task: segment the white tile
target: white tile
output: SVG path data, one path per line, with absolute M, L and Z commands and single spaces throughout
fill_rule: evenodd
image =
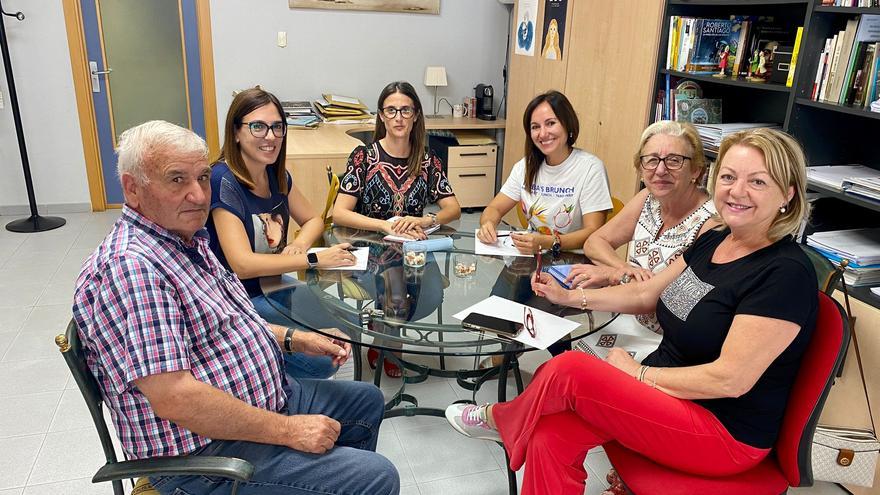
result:
M 54 342 L 55 336 L 64 332 L 71 316 L 71 311 L 69 305 L 54 305 L 52 306 L 36 306 L 14 340 L 9 346 L 2 358 L 2 362 L 24 361 L 60 357 L 59 351 Z
M 72 316 L 72 305 L 68 302 L 50 305 L 41 305 L 35 306 L 25 322 L 21 327 L 21 331 L 28 333 L 47 332 L 53 335 L 63 332 Z
M 63 304 L 67 306 L 68 311 L 72 304 L 74 291 L 74 281 L 70 280 L 60 280 L 56 282 L 48 284 L 41 295 L 36 304 L 39 306 L 46 305 Z M 52 276 L 54 281 L 55 275 Z
M 108 482 L 102 483 L 92 483 L 90 477 L 37 485 L 30 485 L 26 487 L 22 495 L 113 495 L 113 489 L 112 484 Z M 126 489 L 130 488 L 126 483 Z
M 0 495 L 21 495 L 23 492 L 23 488 L 14 488 L 12 489 L 0 490 Z
M 412 484 L 416 482 L 399 439 L 394 429 L 386 423 L 383 423 L 379 435 L 377 448 L 377 452 L 385 457 L 394 464 L 398 471 L 400 477 L 401 485 Z
M 49 428 L 49 432 L 54 432 L 93 427 L 94 425 L 88 408 L 79 390 L 64 390 L 57 408 L 53 417 Z
M 401 484 L 399 494 L 402 495 L 421 495 L 419 490 L 418 485 L 414 484 L 405 485 Z M 3 492 L 0 492 L 0 495 L 3 495 Z
M 4 473 L 0 478 L 0 489 L 19 487 L 24 486 L 44 439 L 45 435 L 23 436 L 0 439 L 0 473 Z
M 453 493 L 457 495 L 504 495 L 509 494 L 506 474 L 497 470 L 450 478 L 419 484 L 420 495 L 440 495 Z
M 443 410 L 450 404 L 459 399 L 452 387 L 458 386 L 450 380 L 430 376 L 426 381 L 415 384 L 407 384 L 403 392 L 412 395 L 418 400 L 419 407 L 435 408 Z M 429 416 L 418 416 L 408 417 L 404 416 L 387 420 L 396 430 L 418 428 L 428 426 L 437 426 L 446 423 L 444 418 Z M 382 389 L 388 399 L 400 388 L 400 380 L 387 380 L 383 378 Z
M 599 452 L 591 451 L 587 456 L 585 463 L 585 465 L 597 475 L 599 481 L 603 486 L 607 487 L 608 485 L 606 478 L 607 473 L 612 467 L 612 466 L 604 451 Z
M 6 333 L 0 333 L 0 359 L 4 355 L 7 350 L 18 335 L 18 332 L 8 332 Z
M 28 391 L 32 393 L 55 391 L 60 391 L 64 389 L 70 375 L 69 371 L 59 352 L 56 358 L 40 360 L 12 362 L 0 362 L 0 398 L 21 394 L 23 384 L 27 384 Z
M 20 395 L 4 398 L 0 403 L 0 437 L 20 436 L 38 434 L 47 432 L 61 397 L 61 392 L 48 392 L 44 393 Z
M 84 428 L 82 429 L 51 433 L 47 434 L 36 460 L 28 481 L 28 485 L 49 483 L 93 476 L 96 471 L 106 463 L 98 436 L 94 428 Z
M 471 439 L 459 434 L 447 425 L 401 430 L 397 432 L 416 480 L 418 483 L 499 469 L 488 448 L 493 444 L 480 440 Z
M 8 307 L 0 310 L 0 333 L 17 333 L 23 324 L 27 319 L 33 308 L 29 306 L 22 306 L 20 307 Z
M 586 483 L 585 495 L 600 495 L 609 487 L 605 479 L 605 474 L 599 474 L 587 467 L 587 471 L 588 477 Z
M 35 305 L 45 286 L 45 282 L 51 276 L 53 272 L 45 273 L 41 275 L 10 275 L 11 272 L 4 270 L 0 270 L 0 280 L 5 281 L 0 288 L 0 308 L 7 307 L 25 307 Z M 35 277 L 41 281 L 38 282 L 24 282 L 36 279 Z

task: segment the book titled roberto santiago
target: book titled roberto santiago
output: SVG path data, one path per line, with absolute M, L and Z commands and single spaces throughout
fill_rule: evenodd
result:
M 696 19 L 695 36 L 692 54 L 686 68 L 686 72 L 717 72 L 722 58 L 726 49 L 728 59 L 732 65 L 739 47 L 739 30 L 741 26 L 741 20 L 735 19 Z

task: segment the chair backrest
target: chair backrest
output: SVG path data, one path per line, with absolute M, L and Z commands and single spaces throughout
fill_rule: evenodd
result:
M 801 243 L 800 246 L 812 264 L 816 273 L 820 290 L 830 296 L 834 291 L 843 274 L 843 268 L 837 266 L 820 253 L 810 246 Z
M 329 230 L 332 225 L 332 211 L 338 192 L 340 185 L 339 177 L 333 172 L 331 166 L 328 165 L 326 168 L 329 186 L 329 189 L 324 210 L 322 216 L 325 230 Z
M 609 221 L 621 211 L 625 205 L 621 200 L 615 197 L 612 197 L 612 210 L 608 214 L 606 218 L 606 222 Z
M 850 327 L 844 311 L 840 304 L 820 290 L 816 325 L 812 338 L 803 357 L 799 372 L 789 397 L 779 437 L 775 447 L 777 460 L 783 473 L 791 486 L 800 486 L 811 485 L 813 481 L 811 462 L 812 437 L 818 420 L 838 369 L 842 366 L 850 338 Z
M 79 336 L 75 320 L 71 319 L 64 334 L 55 337 L 55 342 L 72 374 L 85 401 L 98 434 L 107 463 L 116 463 L 117 459 L 111 436 L 103 415 L 103 399 L 97 382 L 88 367 Z M 117 480 L 113 484 L 115 493 L 120 494 L 124 493 L 121 481 Z

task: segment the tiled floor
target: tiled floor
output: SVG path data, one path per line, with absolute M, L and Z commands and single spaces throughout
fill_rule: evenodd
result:
M 113 493 L 109 485 L 94 485 L 88 480 L 102 463 L 100 447 L 86 408 L 52 340 L 65 326 L 69 318 L 73 284 L 82 261 L 103 238 L 118 215 L 118 210 L 104 213 L 64 215 L 68 222 L 63 228 L 39 234 L 15 234 L 0 228 L 0 411 L 0 495 L 80 495 Z M 380 435 L 379 450 L 399 468 L 402 484 L 401 493 L 410 495 L 457 494 L 505 494 L 506 488 L 503 451 L 496 444 L 464 438 L 454 432 L 442 418 L 416 417 L 389 419 Z M 408 391 L 419 397 L 422 405 L 442 407 L 467 395 L 450 380 L 431 379 L 421 384 L 408 386 Z M 605 488 L 604 475 L 610 464 L 600 450 L 588 455 L 586 464 L 590 475 L 585 494 L 599 494 Z M 813 488 L 796 490 L 797 495 L 846 493 L 833 485 L 821 484 Z M 528 376 L 548 355 L 540 353 L 527 353 L 522 365 Z M 476 224 L 477 214 L 464 215 L 461 226 L 471 228 Z M 486 401 L 493 400 L 493 390 L 483 390 L 477 398 Z M 386 379 L 382 386 L 390 393 L 396 381 Z M 0 224 L 4 225 L 15 218 L 0 217 Z

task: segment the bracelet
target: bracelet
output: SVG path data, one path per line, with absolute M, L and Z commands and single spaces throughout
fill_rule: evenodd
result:
M 292 342 L 292 337 L 295 331 L 295 328 L 287 328 L 284 338 L 284 350 L 288 353 L 293 353 Z
M 634 376 L 636 378 L 640 381 L 641 381 L 640 376 L 642 376 L 646 367 L 646 365 L 641 365 Z
M 656 389 L 657 380 L 660 374 L 663 370 L 665 368 L 656 368 L 655 376 L 654 377 L 652 381 L 651 387 Z
M 583 312 L 587 310 L 587 300 L 584 289 L 583 288 L 579 288 L 581 296 L 581 303 L 580 308 Z
M 640 371 L 638 379 L 640 382 L 644 382 L 644 379 L 647 372 L 647 371 L 652 367 L 643 365 L 640 369 Z

